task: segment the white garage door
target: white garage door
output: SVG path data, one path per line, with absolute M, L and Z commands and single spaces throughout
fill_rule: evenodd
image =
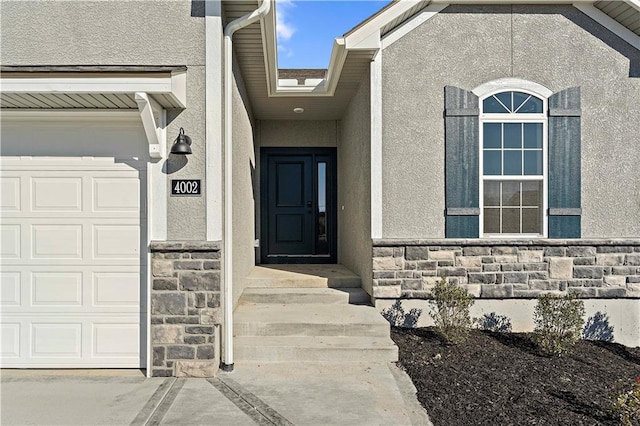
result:
M 1 199 L 1 296 L 1 354 L 3 367 L 79 368 L 84 367 L 144 367 L 141 350 L 145 339 L 145 294 L 146 252 L 145 215 L 146 161 L 130 155 L 135 152 L 144 153 L 144 136 L 139 119 L 105 123 L 89 120 L 73 121 L 3 122 L 0 181 Z M 124 142 L 128 143 L 122 158 L 114 157 L 115 148 Z

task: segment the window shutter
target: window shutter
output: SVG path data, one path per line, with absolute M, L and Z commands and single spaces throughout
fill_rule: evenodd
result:
M 549 198 L 548 205 L 549 209 L 548 216 L 549 238 L 581 238 L 581 114 L 580 87 L 573 87 L 553 94 L 549 99 L 549 133 L 548 137 L 549 151 L 549 171 L 548 184 Z
M 452 86 L 445 86 L 445 93 L 445 237 L 450 238 L 477 238 L 479 234 L 479 109 L 478 97 L 471 92 Z

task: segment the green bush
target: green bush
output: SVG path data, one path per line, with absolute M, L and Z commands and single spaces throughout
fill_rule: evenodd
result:
M 534 340 L 545 353 L 560 356 L 570 351 L 572 347 L 580 338 L 585 310 L 583 301 L 579 300 L 576 294 L 571 293 L 564 296 L 560 296 L 551 294 L 545 294 L 539 297 L 534 312 L 534 321 L 536 326 L 534 330 Z
M 630 390 L 624 390 L 614 396 L 613 401 L 613 411 L 620 421 L 623 426 L 629 426 L 640 425 L 640 377 L 637 377 L 635 382 Z
M 450 343 L 455 344 L 464 342 L 468 337 L 469 331 L 473 323 L 470 314 L 470 308 L 474 302 L 473 297 L 464 289 L 456 285 L 449 283 L 444 276 L 436 284 L 432 292 L 432 299 L 429 303 L 432 305 L 431 316 L 434 321 L 436 330 Z

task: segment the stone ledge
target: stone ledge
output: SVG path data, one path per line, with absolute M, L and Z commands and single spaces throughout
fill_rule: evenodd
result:
M 164 253 L 171 252 L 208 252 L 221 250 L 222 245 L 222 241 L 151 241 L 149 245 L 150 252 L 160 252 Z
M 471 246 L 576 246 L 636 246 L 640 247 L 640 239 L 534 239 L 491 239 L 487 238 L 473 239 L 393 239 L 372 239 L 373 247 L 425 246 L 454 246 L 458 247 Z

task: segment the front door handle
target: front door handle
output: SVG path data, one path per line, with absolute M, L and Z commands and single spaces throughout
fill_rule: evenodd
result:
M 307 204 L 307 208 L 312 208 L 312 201 L 307 201 L 306 206 Z

